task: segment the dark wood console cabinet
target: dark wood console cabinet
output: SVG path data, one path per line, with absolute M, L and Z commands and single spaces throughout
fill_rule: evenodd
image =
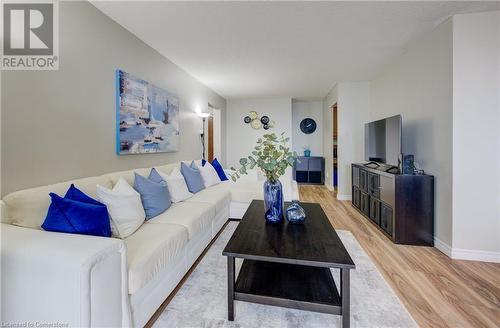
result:
M 352 164 L 352 204 L 357 209 L 395 243 L 401 244 L 433 246 L 434 226 L 434 177 L 430 175 L 409 175 L 391 174 L 379 169 L 369 168 L 361 164 Z

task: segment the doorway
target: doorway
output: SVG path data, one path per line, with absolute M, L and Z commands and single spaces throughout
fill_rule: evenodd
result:
M 333 136 L 332 145 L 333 157 L 332 166 L 333 164 L 332 171 L 332 180 L 333 178 L 332 184 L 335 192 L 339 191 L 338 190 L 338 146 L 337 148 L 338 142 L 338 125 L 337 112 L 338 108 L 337 107 L 337 103 L 336 103 L 330 108 L 332 109 L 333 125 Z

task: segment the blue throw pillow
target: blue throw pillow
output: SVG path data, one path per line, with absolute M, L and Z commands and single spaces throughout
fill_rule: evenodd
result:
M 193 161 L 190 166 L 186 165 L 183 161 L 181 164 L 181 172 L 186 182 L 188 189 L 191 193 L 196 193 L 204 189 L 204 184 L 199 170 L 196 166 Z
M 109 216 L 106 206 L 101 204 L 96 204 L 78 201 L 67 198 L 63 198 L 54 193 L 50 193 L 51 201 L 46 218 L 42 226 L 43 230 L 50 231 L 109 237 L 111 236 L 111 230 Z M 86 197 L 94 202 L 99 203 L 85 195 Z M 82 195 L 82 192 L 78 190 Z
M 157 183 L 164 184 L 166 185 L 166 182 L 157 171 L 155 168 L 152 168 L 148 178 L 153 181 Z
M 217 159 L 215 157 L 211 163 L 214 168 L 216 171 L 221 181 L 225 181 L 229 179 L 228 178 L 225 173 L 222 166 Z
M 94 199 L 90 197 L 75 187 L 74 184 L 71 184 L 70 188 L 69 188 L 64 197 L 64 198 L 85 203 L 105 206 L 105 205 Z
M 162 213 L 170 207 L 171 203 L 170 196 L 166 183 L 159 183 L 135 173 L 134 189 L 140 194 L 142 203 L 145 211 L 146 216 L 146 220 L 150 219 Z

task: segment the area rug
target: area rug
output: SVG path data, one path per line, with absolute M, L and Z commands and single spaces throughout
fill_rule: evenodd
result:
M 235 321 L 231 322 L 227 321 L 227 286 L 226 269 L 227 259 L 221 253 L 237 226 L 238 222 L 229 222 L 198 265 L 154 324 L 154 327 L 177 327 L 181 328 L 200 327 L 236 327 L 240 328 L 253 327 L 315 327 L 319 328 L 332 327 L 341 327 L 340 316 L 235 301 Z M 337 230 L 339 235 L 356 265 L 356 269 L 351 271 L 351 327 L 418 327 L 414 321 L 351 233 L 347 231 Z M 338 287 L 338 270 L 331 270 Z M 237 273 L 241 265 L 241 260 L 236 259 L 236 266 Z

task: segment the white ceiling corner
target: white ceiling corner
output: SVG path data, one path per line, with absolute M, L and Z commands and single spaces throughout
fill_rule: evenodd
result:
M 500 2 L 459 1 L 455 2 L 424 1 L 416 2 L 230 2 L 92 1 L 93 5 L 146 43 L 209 87 L 227 99 L 284 96 L 300 99 L 322 99 L 337 81 L 355 81 L 370 80 L 403 50 L 406 45 L 454 14 L 500 9 Z

